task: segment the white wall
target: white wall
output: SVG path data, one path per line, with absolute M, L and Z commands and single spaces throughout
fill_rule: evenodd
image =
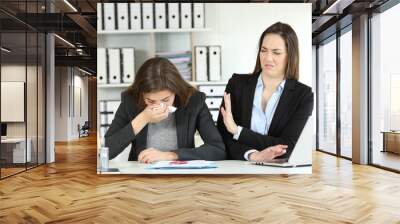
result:
M 56 67 L 55 74 L 56 72 L 55 81 L 56 90 L 55 93 L 55 120 L 56 126 L 55 141 L 68 141 L 78 138 L 78 124 L 83 125 L 88 119 L 88 78 L 83 76 L 81 72 L 75 68 L 69 67 Z M 80 114 L 79 106 L 82 106 L 82 114 Z
M 390 92 L 391 82 L 391 75 L 396 74 L 400 74 L 398 55 L 400 51 L 400 45 L 397 43 L 400 38 L 400 33 L 393 27 L 397 27 L 400 20 L 400 6 L 399 4 L 380 14 L 374 15 L 372 19 L 372 90 L 372 128 L 373 142 L 375 150 L 381 150 L 383 146 L 381 131 L 387 131 L 399 125 L 394 123 L 394 120 L 391 120 L 390 106 L 390 101 L 391 97 L 397 97 L 399 95 L 391 96 Z
M 249 73 L 253 71 L 257 55 L 257 46 L 259 38 L 264 30 L 271 25 L 277 22 L 289 23 L 295 31 L 299 39 L 300 61 L 300 81 L 312 87 L 312 72 L 311 67 L 312 63 L 311 14 L 311 4 L 307 3 L 303 4 L 293 4 L 239 3 L 221 3 L 219 4 L 206 4 L 206 27 L 210 27 L 210 31 L 194 33 L 193 40 L 193 45 L 221 45 L 222 49 L 222 75 L 224 80 L 229 79 L 233 73 Z

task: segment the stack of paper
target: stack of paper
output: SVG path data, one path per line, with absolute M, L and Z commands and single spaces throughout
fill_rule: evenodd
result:
M 212 161 L 198 160 L 194 160 L 190 161 L 159 161 L 152 164 L 147 167 L 150 169 L 198 169 L 211 168 L 215 168 L 217 167 L 216 163 Z
M 192 79 L 192 55 L 191 51 L 171 51 L 169 52 L 157 52 L 156 55 L 158 57 L 162 57 L 166 58 L 172 63 L 175 65 L 184 80 L 191 81 Z

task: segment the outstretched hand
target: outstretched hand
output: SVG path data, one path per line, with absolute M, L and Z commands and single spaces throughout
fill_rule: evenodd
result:
M 237 133 L 238 127 L 234 121 L 231 109 L 231 103 L 230 94 L 227 94 L 225 91 L 224 96 L 224 105 L 225 106 L 221 107 L 221 113 L 223 117 L 223 121 L 225 125 L 227 130 L 232 134 L 234 135 Z

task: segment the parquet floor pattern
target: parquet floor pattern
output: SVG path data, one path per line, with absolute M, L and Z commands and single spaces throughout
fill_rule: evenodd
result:
M 144 175 L 133 176 L 125 175 L 101 176 L 96 174 L 96 138 L 92 136 L 73 142 L 56 144 L 56 163 L 42 166 L 0 181 L 0 223 L 124 223 L 298 223 L 400 223 L 400 175 L 369 166 L 355 165 L 348 161 L 318 152 L 314 152 L 313 175 L 177 175 L 158 176 Z

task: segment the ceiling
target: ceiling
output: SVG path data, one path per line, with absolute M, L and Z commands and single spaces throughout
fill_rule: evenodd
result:
M 120 2 L 122 1 L 78 0 L 0 0 L 0 27 L 6 42 L 10 43 L 8 48 L 13 48 L 22 54 L 26 54 L 24 46 L 25 42 L 25 38 L 18 37 L 18 33 L 27 31 L 44 32 L 55 32 L 60 38 L 55 38 L 56 50 L 56 65 L 72 65 L 86 68 L 95 74 L 96 68 L 96 23 L 97 19 L 96 10 L 96 6 L 97 2 Z M 351 24 L 352 17 L 356 16 L 369 10 L 373 10 L 390 1 L 396 0 L 263 0 L 243 1 L 239 0 L 235 1 L 223 1 L 219 0 L 218 2 L 258 2 L 281 3 L 312 3 L 312 31 L 313 43 L 316 44 L 335 33 L 337 29 Z M 35 44 L 28 44 L 27 54 L 33 51 Z M 199 1 L 191 2 L 213 2 L 215 1 Z M 48 13 L 51 9 L 54 13 Z M 61 39 L 65 40 L 72 44 L 67 43 Z

